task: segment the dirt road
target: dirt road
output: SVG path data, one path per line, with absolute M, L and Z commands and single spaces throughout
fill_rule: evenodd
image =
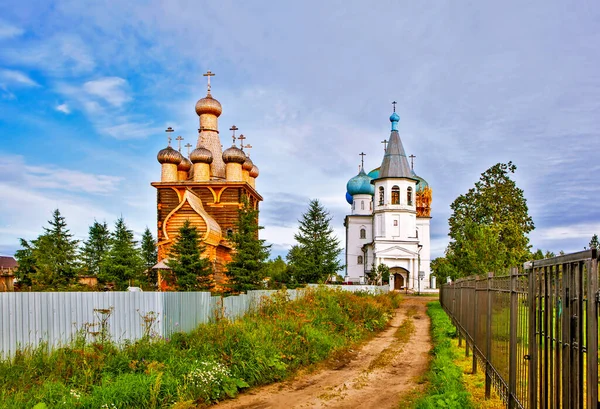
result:
M 358 408 L 362 409 L 377 408 L 395 408 L 403 394 L 417 387 L 420 376 L 426 371 L 428 363 L 428 353 L 431 348 L 431 341 L 429 332 L 430 322 L 425 312 L 428 299 L 420 297 L 406 297 L 392 319 L 391 326 L 351 355 L 347 361 L 334 363 L 333 367 L 309 374 L 299 376 L 292 380 L 254 389 L 233 400 L 214 406 L 219 409 L 234 408 L 252 409 L 275 408 Z

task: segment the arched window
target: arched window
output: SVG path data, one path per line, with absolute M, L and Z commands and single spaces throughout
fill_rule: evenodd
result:
M 384 193 L 384 189 L 383 187 L 379 187 L 379 204 L 380 206 L 384 205 L 384 198 L 385 194 Z
M 360 254 L 357 258 L 357 264 L 363 264 L 363 256 L 361 255 Z
M 360 230 L 360 238 L 362 239 L 366 239 L 366 229 L 362 228 Z
M 398 186 L 394 186 L 392 187 L 391 200 L 391 204 L 395 205 L 400 204 L 400 190 Z
M 413 202 L 412 195 L 412 187 L 408 187 L 407 190 L 407 204 L 410 206 L 412 206 Z

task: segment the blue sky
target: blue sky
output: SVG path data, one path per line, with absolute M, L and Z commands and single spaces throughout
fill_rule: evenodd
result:
M 416 155 L 415 170 L 433 187 L 432 256 L 440 256 L 446 245 L 450 202 L 472 186 L 482 172 L 496 163 L 512 160 L 518 167 L 515 179 L 524 192 L 537 229 L 529 235 L 533 246 L 557 252 L 581 250 L 600 229 L 599 149 L 600 145 L 600 3 L 596 1 L 396 1 L 260 2 L 146 1 L 135 2 L 29 1 L 21 2 L 0 0 L 0 249 L 0 254 L 12 255 L 18 247 L 18 238 L 35 239 L 55 208 L 59 208 L 76 236 L 83 241 L 94 218 L 112 224 L 121 215 L 137 234 L 156 225 L 155 189 L 149 185 L 161 176 L 155 153 L 166 145 L 164 130 L 168 125 L 194 145 L 198 119 L 194 111 L 195 101 L 205 95 L 205 72 L 209 69 L 218 74 L 213 79 L 213 94 L 223 105 L 220 127 L 224 146 L 229 140 L 229 126 L 236 124 L 252 146 L 251 156 L 261 171 L 256 187 L 264 197 L 261 214 L 263 237 L 273 244 L 273 254 L 286 254 L 300 217 L 311 198 L 319 198 L 332 214 L 337 234 L 344 243 L 343 217 L 350 209 L 344 198 L 346 181 L 357 173 L 361 151 L 366 152 L 365 168 L 379 167 L 383 153 L 382 140 L 388 138 L 391 101 L 398 101 L 399 129 L 407 153 Z

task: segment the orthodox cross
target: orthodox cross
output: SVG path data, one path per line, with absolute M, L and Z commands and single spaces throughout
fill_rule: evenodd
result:
M 171 128 L 173 127 L 168 127 L 165 132 L 167 132 L 168 140 L 168 146 L 172 145 L 171 144 L 171 139 L 172 139 L 170 135 L 170 134 L 175 131 Z
M 190 152 L 190 148 L 193 146 L 189 143 L 184 146 L 187 148 L 187 154 L 189 158 Z
M 364 169 L 364 156 L 365 156 L 367 155 L 363 153 L 365 152 L 360 152 L 362 153 L 358 155 L 361 156 L 361 169 Z
M 233 131 L 232 140 L 233 138 L 233 144 L 235 145 L 236 140 L 235 131 L 239 129 L 239 127 L 238 129 L 235 125 L 231 125 L 233 126 L 229 129 L 232 131 Z
M 412 154 L 408 157 L 411 159 L 411 169 L 414 170 L 414 158 L 416 158 L 416 156 Z
M 395 111 L 397 102 L 395 101 L 392 102 L 393 106 L 393 112 L 397 112 Z
M 175 138 L 178 142 L 178 151 L 181 152 L 181 142 L 184 138 L 181 136 L 177 136 L 179 137 Z
M 245 148 L 249 150 L 253 148 L 252 145 L 248 144 L 244 145 L 243 148 Z M 250 152 L 247 152 L 247 156 L 250 157 Z
M 243 151 L 244 147 L 243 143 L 245 139 L 247 139 L 242 133 L 237 139 L 241 140 L 240 141 L 241 148 Z
M 386 152 L 387 148 L 388 141 L 387 140 L 384 140 L 380 142 L 384 144 L 384 152 Z
M 209 70 L 208 69 L 207 73 L 203 74 L 203 76 L 207 77 L 208 82 L 207 86 L 208 94 L 210 94 L 211 88 L 210 79 L 213 75 L 214 76 L 216 75 Z

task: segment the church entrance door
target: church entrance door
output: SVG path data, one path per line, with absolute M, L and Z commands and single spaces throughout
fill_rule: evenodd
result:
M 397 290 L 401 290 L 404 286 L 404 278 L 401 274 L 397 273 L 395 273 L 394 276 L 394 289 Z

